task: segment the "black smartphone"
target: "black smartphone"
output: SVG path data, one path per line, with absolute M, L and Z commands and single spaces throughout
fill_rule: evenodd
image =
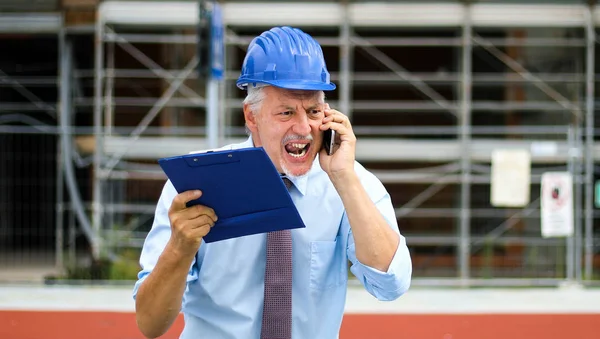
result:
M 330 129 L 329 129 L 324 132 L 323 139 L 323 146 L 325 149 L 328 155 L 332 155 L 334 150 L 335 135 L 335 131 Z

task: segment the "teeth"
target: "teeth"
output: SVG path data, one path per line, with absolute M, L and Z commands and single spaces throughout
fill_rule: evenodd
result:
M 299 158 L 303 157 L 306 153 L 306 150 L 304 149 L 298 154 L 296 154 L 288 152 L 292 157 Z
M 304 149 L 307 145 L 308 144 L 301 144 L 293 143 L 292 146 L 300 149 Z

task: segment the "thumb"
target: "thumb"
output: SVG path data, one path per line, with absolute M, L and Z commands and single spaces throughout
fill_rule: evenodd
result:
M 179 210 L 185 209 L 187 207 L 187 203 L 195 199 L 199 198 L 202 194 L 203 193 L 199 190 L 191 190 L 180 193 L 174 199 L 172 203 L 172 209 L 176 211 Z

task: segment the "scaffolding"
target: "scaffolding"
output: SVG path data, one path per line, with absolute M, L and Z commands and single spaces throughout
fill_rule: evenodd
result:
M 97 29 L 97 49 L 95 113 L 96 127 L 96 192 L 109 181 L 136 178 L 164 180 L 159 171 L 152 173 L 125 169 L 107 174 L 104 159 L 151 159 L 206 148 L 209 133 L 218 134 L 219 145 L 244 138 L 239 116 L 241 98 L 232 85 L 238 73 L 243 49 L 253 36 L 274 25 L 298 26 L 313 34 L 324 47 L 333 78 L 339 85 L 339 92 L 329 98 L 331 105 L 350 115 L 359 138 L 356 158 L 372 169 L 396 197 L 398 218 L 423 224 L 425 220 L 445 218 L 455 221 L 448 232 L 407 232 L 410 246 L 453 247 L 455 262 L 447 273 L 435 271 L 429 281 L 426 267 L 437 260 L 435 253 L 414 263 L 424 278 L 417 283 L 497 284 L 504 274 L 483 280 L 491 272 L 475 272 L 477 253 L 487 249 L 486 244 L 535 246 L 534 251 L 565 245 L 564 252 L 553 258 L 548 266 L 528 277 L 523 259 L 504 259 L 504 265 L 521 267 L 514 273 L 504 275 L 525 284 L 556 284 L 562 281 L 582 281 L 591 277 L 594 252 L 592 190 L 595 158 L 600 150 L 594 142 L 595 24 L 599 11 L 584 5 L 427 4 L 338 2 L 275 3 L 225 2 L 223 8 L 227 46 L 227 78 L 221 85 L 221 128 L 171 128 L 169 134 L 139 137 L 159 110 L 155 104 L 130 136 L 112 134 L 112 115 L 116 107 L 158 103 L 160 108 L 166 105 L 195 108 L 201 113 L 207 101 L 189 87 L 172 88 L 194 74 L 194 58 L 182 70 L 165 70 L 146 62 L 131 44 L 196 44 L 197 36 L 183 32 L 196 26 L 198 21 L 198 5 L 193 2 L 104 2 L 100 8 Z M 566 241 L 542 239 L 533 232 L 504 235 L 518 224 L 539 224 L 539 198 L 535 197 L 527 208 L 516 210 L 495 209 L 489 206 L 481 194 L 490 181 L 489 166 L 491 151 L 498 149 L 527 149 L 532 153 L 534 187 L 538 187 L 541 173 L 550 169 L 565 169 L 574 174 L 576 190 L 576 235 Z M 171 85 L 160 100 L 132 99 L 116 96 L 111 87 L 117 77 L 162 77 Z M 142 71 L 114 68 L 113 44 L 119 44 L 150 69 Z M 99 231 L 108 206 L 101 196 L 95 196 L 95 230 Z M 402 56 L 402 49 L 428 57 L 437 70 Z M 427 207 L 426 203 L 447 190 L 443 207 Z M 503 92 L 505 96 L 495 100 L 484 93 Z M 494 66 L 484 73 L 481 59 Z M 184 97 L 170 98 L 177 88 Z M 583 252 L 585 265 L 575 264 Z M 145 212 L 153 213 L 153 206 L 149 203 Z M 386 95 L 369 92 L 369 86 Z M 411 70 L 400 61 L 415 65 Z M 556 265 L 550 273 L 540 272 Z M 103 47 L 109 50 L 104 61 Z M 440 58 L 454 60 L 445 64 Z M 409 200 L 405 192 L 415 194 Z
M 359 141 L 356 158 L 381 179 L 392 195 L 399 223 L 413 254 L 416 285 L 557 285 L 567 281 L 590 284 L 598 280 L 598 240 L 594 232 L 597 215 L 594 205 L 595 160 L 600 157 L 600 145 L 595 142 L 596 28 L 600 13 L 594 6 L 547 4 L 378 3 L 364 2 L 222 2 L 226 49 L 226 74 L 219 86 L 219 123 L 207 124 L 208 89 L 197 71 L 197 27 L 200 15 L 196 1 L 105 1 L 99 5 L 95 33 L 95 64 L 93 72 L 75 71 L 74 79 L 94 79 L 93 97 L 71 96 L 73 80 L 66 74 L 62 81 L 61 111 L 93 108 L 93 133 L 73 133 L 66 122 L 59 131 L 78 151 L 93 154 L 93 198 L 90 205 L 81 203 L 75 208 L 81 227 L 92 245 L 94 255 L 119 255 L 120 248 L 140 248 L 153 216 L 155 203 L 165 178 L 155 159 L 207 148 L 217 139 L 220 145 L 245 139 L 241 110 L 242 93 L 234 87 L 245 48 L 253 36 L 275 25 L 297 26 L 312 34 L 322 45 L 337 91 L 328 95 L 328 102 L 350 116 Z M 532 154 L 532 201 L 523 209 L 496 209 L 489 204 L 491 153 L 497 149 L 525 149 Z M 552 169 L 572 172 L 575 184 L 575 236 L 565 239 L 542 239 L 539 233 L 539 186 L 541 174 Z M 70 197 L 79 199 L 75 190 Z
M 58 221 L 61 206 L 55 202 L 63 200 L 60 192 L 54 188 L 63 180 L 59 173 L 61 165 L 54 160 L 53 156 L 57 146 L 59 132 L 56 127 L 62 115 L 58 97 L 53 95 L 59 86 L 60 57 L 56 54 L 61 38 L 63 19 L 60 14 L 52 13 L 1 13 L 0 18 L 0 34 L 3 40 L 3 48 L 11 51 L 0 58 L 0 220 L 0 280 L 13 276 L 17 279 L 33 279 L 37 273 L 51 274 L 64 265 L 62 254 L 63 243 L 59 241 L 62 236 L 52 223 L 45 226 L 40 220 Z M 49 55 L 43 57 L 24 55 L 14 49 L 35 50 L 34 44 L 30 39 L 16 40 L 15 35 L 40 35 L 40 40 L 36 41 Z M 31 200 L 35 196 L 35 205 Z M 51 180 L 46 184 L 43 180 Z M 48 256 L 48 252 L 56 254 Z

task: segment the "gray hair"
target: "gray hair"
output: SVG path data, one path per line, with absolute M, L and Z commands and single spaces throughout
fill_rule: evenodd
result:
M 242 104 L 248 104 L 250 111 L 254 114 L 260 111 L 262 103 L 265 97 L 265 94 L 263 90 L 264 86 L 260 86 L 254 87 L 256 86 L 247 85 L 247 94 Z M 251 132 L 246 123 L 245 125 L 245 130 L 247 135 L 251 137 Z
M 259 86 L 255 87 L 248 85 L 247 88 L 247 94 L 242 104 L 248 104 L 251 111 L 255 114 L 260 111 L 261 106 L 263 101 L 265 97 L 264 88 L 266 86 Z

